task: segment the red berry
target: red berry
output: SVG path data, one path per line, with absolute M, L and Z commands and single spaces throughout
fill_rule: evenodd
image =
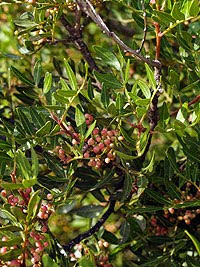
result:
M 72 139 L 72 144 L 75 145 L 79 143 L 74 139 Z
M 42 205 L 40 209 L 42 210 L 40 211 L 46 212 L 47 211 L 47 207 L 43 205 L 43 207 Z
M 110 162 L 110 158 L 105 158 L 105 163 L 109 164 Z
M 1 193 L 2 197 L 6 197 L 7 193 L 6 190 L 2 190 Z
M 96 127 L 93 131 L 93 134 L 96 135 L 99 133 L 99 129 L 97 128 Z
M 107 146 L 109 146 L 111 142 L 109 139 L 105 139 L 107 140 L 104 140 L 104 144 Z
M 103 143 L 99 143 L 98 146 L 100 149 L 104 148 L 104 144 Z
M 91 123 L 94 119 L 92 115 L 90 115 L 88 119 L 89 119 L 89 120 Z
M 13 200 L 14 203 L 16 203 L 20 200 L 19 199 L 18 197 L 14 197 Z
M 99 136 L 98 137 L 97 135 L 96 140 L 98 143 L 101 141 L 101 137 Z
M 124 137 L 123 136 L 119 136 L 118 139 L 119 141 L 123 141 L 124 139 Z
M 2 247 L 0 250 L 0 253 L 3 253 L 1 254 L 6 253 L 7 249 L 6 247 Z
M 108 158 L 113 158 L 113 155 L 110 151 L 107 155 Z
M 100 149 L 98 148 L 100 147 L 96 146 L 93 148 L 93 152 L 96 154 L 98 154 Z
M 48 242 L 44 242 L 44 247 L 48 247 L 49 245 L 49 243 Z
M 27 188 L 26 191 L 27 194 L 30 194 L 32 192 L 32 188 Z
M 107 129 L 105 128 L 103 128 L 102 132 L 101 130 L 101 135 L 105 136 L 106 134 L 107 136 Z
M 86 125 L 90 125 L 91 121 L 90 123 L 90 120 L 86 120 L 85 123 L 86 121 Z
M 48 200 L 52 200 L 53 199 L 53 195 L 49 193 L 48 195 L 47 193 L 47 198 Z
M 107 134 L 110 138 L 111 137 L 113 136 L 113 131 L 108 131 Z
M 95 142 L 93 138 L 90 138 L 87 143 L 89 144 L 87 145 L 93 146 Z
M 174 208 L 170 208 L 168 209 L 171 214 L 174 214 L 174 210 L 175 212 Z
M 90 114 L 86 113 L 85 116 L 86 119 L 89 119 Z
M 89 158 L 90 156 L 89 152 L 85 152 L 87 153 L 84 153 L 84 158 Z
M 47 232 L 47 230 L 48 230 L 46 226 L 43 226 L 41 229 L 43 233 Z

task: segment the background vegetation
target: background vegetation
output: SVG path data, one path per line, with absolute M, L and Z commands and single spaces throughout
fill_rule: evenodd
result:
M 0 174 L 1 181 L 0 214 L 0 266 L 9 266 L 64 266 L 106 266 L 200 266 L 200 187 L 200 135 L 199 52 L 200 40 L 199 5 L 198 0 L 107 0 L 77 0 L 71 1 L 57 0 L 41 1 L 29 0 L 25 1 L 1 1 L 0 8 Z

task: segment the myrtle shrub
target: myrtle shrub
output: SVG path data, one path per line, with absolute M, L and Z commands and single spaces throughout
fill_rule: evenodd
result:
M 1 179 L 0 218 L 0 265 L 5 267 L 10 266 L 58 267 L 71 266 L 102 266 L 106 267 L 137 266 L 200 266 L 200 130 L 199 57 L 200 37 L 199 4 L 198 0 L 106 0 L 52 0 L 44 1 L 29 0 L 27 1 L 3 1 L 0 5 L 1 35 L 0 82 L 0 175 Z

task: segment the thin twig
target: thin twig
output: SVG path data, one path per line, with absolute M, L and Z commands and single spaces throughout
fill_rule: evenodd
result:
M 114 212 L 114 208 L 115 206 L 116 200 L 112 199 L 111 198 L 109 206 L 107 210 L 94 226 L 92 227 L 87 231 L 79 235 L 75 238 L 65 245 L 63 245 L 63 249 L 66 251 L 70 252 L 73 247 L 77 244 L 78 244 L 83 240 L 91 236 L 99 230 L 102 225 L 103 225 L 110 215 Z
M 188 103 L 188 107 L 200 101 L 200 95 L 197 95 L 195 98 Z M 170 113 L 170 116 L 175 116 L 181 108 L 183 106 L 181 105 L 178 109 Z
M 96 64 L 87 46 L 83 40 L 82 35 L 82 28 L 80 24 L 81 15 L 81 11 L 82 12 L 78 6 L 77 5 L 76 16 L 76 20 L 75 25 L 71 25 L 65 18 L 63 14 L 60 18 L 60 20 L 61 22 L 65 28 L 68 32 L 70 36 L 70 40 L 75 44 L 79 51 L 80 51 L 87 62 L 91 70 L 94 70 L 99 71 L 99 69 Z
M 144 31 L 143 29 L 144 33 L 143 39 L 142 39 L 140 48 L 136 51 L 139 53 L 140 53 L 144 45 L 146 39 L 147 33 L 147 19 L 146 12 L 144 4 L 144 0 L 141 0 L 142 9 L 143 9 L 144 24 Z
M 110 31 L 107 26 L 104 22 L 100 15 L 98 14 L 93 6 L 89 0 L 76 0 L 76 1 L 86 15 L 87 15 L 101 28 L 103 32 L 113 39 L 123 50 L 130 53 L 137 58 L 142 61 L 147 63 L 147 64 L 152 66 L 154 67 L 161 68 L 161 63 L 157 60 L 151 60 L 143 56 L 136 51 L 127 46 L 115 33 Z
M 78 142 L 80 142 L 79 138 L 75 135 L 70 130 L 66 129 L 66 128 L 63 122 L 52 112 L 51 113 L 51 117 L 54 121 L 58 122 L 57 123 L 61 128 L 63 132 L 70 136 Z

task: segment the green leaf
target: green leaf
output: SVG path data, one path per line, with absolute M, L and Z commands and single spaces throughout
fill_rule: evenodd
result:
M 88 138 L 94 129 L 96 125 L 96 119 L 89 127 L 85 135 L 85 139 Z
M 140 156 L 134 156 L 126 154 L 122 152 L 115 150 L 117 151 L 115 151 L 118 156 L 122 159 L 125 159 L 130 160 L 138 158 Z
M 83 125 L 84 123 L 85 125 L 85 117 L 83 113 L 82 112 L 79 107 L 76 107 L 75 112 L 75 120 L 77 127 L 79 127 Z
M 62 97 L 65 97 L 63 98 L 67 97 L 66 98 L 71 97 L 75 96 L 77 93 L 76 91 L 72 90 L 71 90 L 60 89 L 55 92 Z
M 83 256 L 79 262 L 79 266 L 82 267 L 95 267 L 94 263 L 90 260 L 84 257 Z
M 120 230 L 120 234 L 122 237 L 122 239 L 120 241 L 120 245 L 125 243 L 128 239 L 130 235 L 130 225 L 128 221 L 126 220 L 124 220 L 121 225 Z
M 169 257 L 168 255 L 162 255 L 164 256 L 159 256 L 153 259 L 149 260 L 147 260 L 149 261 L 140 265 L 142 267 L 157 266 L 165 264 L 166 260 L 167 261 Z
M 169 147 L 166 153 L 168 159 L 170 163 L 170 164 L 174 170 L 175 171 L 178 173 L 180 172 L 176 163 L 176 158 L 174 149 L 171 147 Z
M 177 2 L 175 2 L 172 9 L 171 14 L 175 20 L 183 20 L 185 19 L 185 15 L 180 11 L 180 4 Z
M 142 92 L 145 97 L 145 98 L 149 99 L 151 97 L 151 93 L 149 88 L 147 84 L 143 81 L 142 80 L 138 80 L 137 83 L 142 91 Z
M 37 179 L 35 178 L 36 179 L 31 178 L 33 179 L 26 180 L 22 180 L 22 183 L 25 188 L 29 188 L 33 186 L 37 183 Z
M 189 201 L 184 201 L 184 203 L 178 204 L 176 204 L 172 205 L 173 208 L 178 209 L 182 209 L 192 207 L 196 207 L 200 206 L 200 200 L 196 200 L 192 201 L 191 200 Z
M 42 126 L 46 123 L 45 122 L 42 117 L 34 107 L 30 107 L 30 113 L 32 120 L 32 121 L 37 128 L 39 128 L 44 127 Z
M 153 170 L 154 163 L 155 157 L 155 151 L 153 151 L 153 156 L 152 154 L 151 159 L 149 163 L 146 167 L 142 168 L 142 172 L 144 173 L 148 172 L 152 172 Z
M 194 245 L 195 246 L 197 251 L 200 257 L 200 242 L 196 237 L 191 234 L 186 230 L 184 232 L 187 234 L 192 241 Z
M 126 65 L 124 77 L 124 79 L 125 85 L 127 83 L 129 78 L 130 72 L 130 59 L 128 59 Z
M 164 102 L 162 105 L 162 106 L 159 111 L 159 117 L 160 119 L 159 124 L 160 124 L 162 128 L 166 128 L 165 127 L 167 124 L 170 118 L 169 113 L 167 106 L 168 105 Z
M 118 238 L 112 233 L 106 230 L 104 230 L 104 234 L 103 232 L 102 238 L 106 241 L 111 244 L 118 244 L 119 242 Z
M 7 156 L 6 152 L 0 152 L 0 161 L 10 161 L 12 159 L 8 154 Z
M 35 63 L 33 71 L 33 75 L 35 83 L 35 84 L 37 87 L 39 83 L 41 78 L 42 72 L 41 60 L 39 60 Z
M 116 103 L 116 108 L 120 115 L 122 113 L 124 105 L 124 96 L 120 93 L 117 94 Z
M 157 202 L 162 204 L 166 204 L 168 205 L 172 203 L 160 194 L 161 193 L 155 192 L 156 191 L 150 189 L 146 189 L 145 191 L 148 195 L 151 199 L 152 198 Z
M 53 260 L 49 255 L 45 254 L 42 256 L 42 262 L 44 267 L 51 267 L 49 266 L 54 267 L 59 267 L 59 265 L 53 261 Z
M 27 117 L 24 113 L 20 108 L 17 108 L 16 110 L 19 118 L 24 129 L 27 134 L 32 136 L 33 135 L 35 134 L 35 130 L 33 126 Z
M 89 77 L 88 84 L 88 95 L 91 100 L 94 98 L 94 94 L 92 85 L 91 80 Z
M 163 207 L 148 206 L 146 207 L 142 207 L 130 209 L 125 211 L 126 212 L 129 214 L 134 214 L 139 213 L 137 214 L 153 213 L 158 211 L 163 210 Z
M 128 134 L 120 125 L 120 131 L 123 136 L 127 142 L 131 142 L 130 143 L 135 145 L 136 144 L 135 140 L 131 138 L 130 134 Z
M 123 188 L 122 193 L 121 202 L 123 202 L 128 199 L 129 196 L 132 189 L 132 185 L 133 181 L 132 176 L 130 174 L 126 174 L 125 176 Z
M 151 85 L 154 90 L 156 89 L 156 82 L 154 77 L 154 73 L 153 72 L 147 63 L 145 63 L 145 66 L 147 74 L 148 79 Z
M 89 218 L 94 218 L 98 217 L 101 213 L 103 210 L 105 208 L 99 205 L 86 205 L 88 206 L 84 206 L 76 210 L 76 214 L 82 217 Z
M 23 179 L 29 180 L 31 177 L 31 167 L 28 160 L 24 154 L 19 148 L 16 155 L 17 164 L 20 170 L 22 175 L 25 178 Z
M 101 94 L 101 101 L 103 104 L 105 108 L 107 108 L 109 104 L 110 100 L 108 90 L 109 89 L 105 86 L 104 82 L 103 84 Z
M 9 151 L 11 149 L 11 145 L 7 142 L 3 140 L 0 140 L 0 150 L 7 151 Z
M 36 27 L 38 24 L 33 21 L 32 21 L 29 19 L 15 19 L 14 22 L 16 25 L 22 27 L 27 28 L 32 27 Z
M 58 175 L 58 177 L 65 177 L 64 174 L 64 170 L 60 162 L 61 161 L 59 161 L 55 158 L 56 157 L 51 155 L 47 152 L 44 152 L 44 157 L 49 167 L 54 173 Z
M 103 62 L 107 63 L 108 65 L 113 67 L 119 71 L 120 69 L 120 63 L 117 58 L 110 50 L 103 48 L 99 46 L 93 46 L 95 51 L 100 58 L 101 58 Z
M 43 93 L 46 94 L 48 93 L 51 88 L 52 84 L 52 74 L 48 72 L 46 72 L 44 80 Z
M 23 230 L 21 227 L 12 225 L 8 225 L 0 227 L 0 232 L 8 232 L 6 231 L 11 232 L 18 232 Z
M 197 0 L 193 0 L 190 6 L 189 13 L 190 16 L 197 16 L 199 12 L 199 1 Z
M 110 74 L 103 74 L 96 72 L 94 72 L 94 74 L 98 81 L 101 81 L 99 82 L 104 83 L 106 87 L 114 89 L 119 89 L 123 87 L 123 86 L 120 81 L 118 81 L 116 77 L 114 75 Z
M 49 121 L 47 121 L 43 127 L 42 127 L 36 132 L 36 136 L 39 137 L 43 137 L 48 134 L 50 133 L 51 127 L 51 122 Z
M 33 220 L 37 214 L 38 208 L 39 210 L 39 204 L 38 206 L 40 199 L 38 195 L 40 191 L 40 190 L 35 191 L 37 192 L 32 193 L 32 194 L 29 201 L 27 209 L 27 219 L 26 219 L 28 222 Z
M 112 169 L 108 174 L 97 183 L 94 187 L 94 188 L 91 189 L 91 191 L 96 189 L 101 188 L 106 185 L 112 180 L 113 180 L 114 172 Z
M 35 151 L 32 147 L 31 149 L 31 156 L 32 162 L 32 166 L 31 170 L 32 168 L 32 173 L 33 179 L 37 178 L 39 171 L 39 163 L 36 152 Z
M 62 87 L 62 90 L 71 91 L 70 87 L 68 85 L 64 79 L 60 78 L 60 82 Z
M 18 225 L 17 220 L 18 219 L 14 216 L 13 215 L 13 214 L 6 210 L 2 208 L 0 208 L 0 216 L 3 217 L 7 218 L 8 220 L 12 222 L 17 226 L 18 226 L 17 223 Z
M 2 188 L 10 190 L 13 190 L 23 188 L 23 184 L 21 183 L 2 183 L 0 184 Z
M 77 90 L 78 88 L 78 87 L 75 74 L 74 73 L 67 60 L 65 59 L 64 58 L 64 62 L 67 74 L 71 87 L 73 90 Z
M 171 22 L 174 23 L 177 21 L 168 13 L 161 11 L 154 10 L 154 12 L 160 20 L 161 22 L 167 25 L 169 25 Z
M 14 67 L 12 66 L 11 65 L 11 70 L 17 78 L 26 84 L 32 87 L 34 87 L 34 83 L 27 78 L 27 77 Z
M 12 246 L 17 245 L 23 241 L 21 236 L 17 236 L 15 237 L 10 239 L 6 241 L 1 241 L 0 239 L 0 245 L 1 247 L 8 246 L 8 247 Z
M 20 256 L 22 252 L 22 249 L 11 249 L 13 250 L 9 250 L 8 252 L 2 254 L 1 252 L 0 255 L 0 260 L 5 261 L 10 261 L 14 259 L 18 258 L 18 256 Z
M 177 199 L 181 200 L 181 195 L 178 189 L 174 183 L 169 181 L 168 178 L 165 178 L 164 180 L 166 189 L 167 189 L 169 196 L 173 199 Z

